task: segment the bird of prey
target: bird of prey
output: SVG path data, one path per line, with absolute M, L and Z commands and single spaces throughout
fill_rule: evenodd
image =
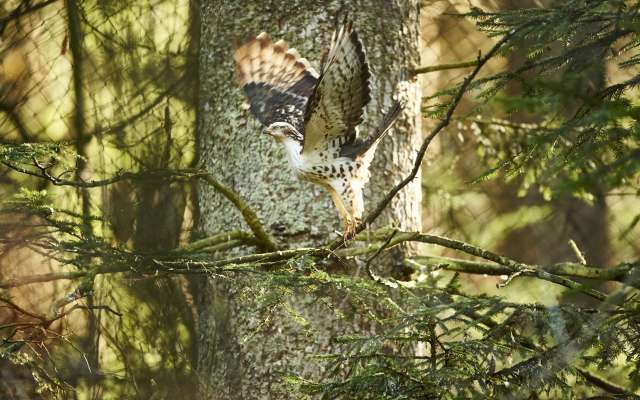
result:
M 240 83 L 248 99 L 250 111 L 265 127 L 263 131 L 285 147 L 290 165 L 300 179 L 319 184 L 328 190 L 343 222 L 345 237 L 352 234 L 364 210 L 362 189 L 370 178 L 369 167 L 378 143 L 388 131 L 400 112 L 400 105 L 396 101 L 383 117 L 378 127 L 365 139 L 358 137 L 358 125 L 362 122 L 364 108 L 370 100 L 369 71 L 363 47 L 351 23 L 346 23 L 333 34 L 330 48 L 323 58 L 319 75 L 297 51 L 281 40 L 274 43 L 264 32 L 234 48 L 235 69 Z

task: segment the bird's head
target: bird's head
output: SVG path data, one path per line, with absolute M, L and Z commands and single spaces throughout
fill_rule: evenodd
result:
M 300 141 L 302 135 L 290 124 L 286 122 L 275 122 L 270 125 L 263 130 L 263 134 L 264 133 L 271 136 L 279 142 L 284 142 L 288 140 L 293 140 Z

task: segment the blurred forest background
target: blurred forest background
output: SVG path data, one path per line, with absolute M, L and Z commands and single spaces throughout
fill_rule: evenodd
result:
M 199 167 L 197 128 L 200 5 L 198 0 L 117 1 L 7 0 L 0 5 L 0 163 L 0 299 L 0 399 L 61 398 L 96 399 L 193 397 L 198 383 L 196 321 L 193 300 L 198 276 L 140 272 L 95 275 L 96 269 L 126 255 L 167 253 L 199 238 L 195 179 L 166 171 L 192 171 Z M 423 90 L 423 130 L 426 135 L 444 113 L 441 99 L 451 95 L 469 73 L 470 67 L 511 28 L 544 18 L 561 22 L 524 34 L 488 62 L 457 109 L 451 124 L 433 142 L 422 165 L 423 232 L 453 237 L 529 265 L 547 266 L 567 262 L 599 267 L 632 268 L 640 258 L 640 72 L 640 3 L 633 1 L 566 1 L 522 0 L 424 1 L 420 9 L 421 65 L 434 69 L 415 72 Z M 406 342 L 432 350 L 405 363 L 399 355 L 391 368 L 385 358 L 388 337 L 353 339 L 357 351 L 371 350 L 366 357 L 316 358 L 334 371 L 336 379 L 313 383 L 289 375 L 287 385 L 311 396 L 324 392 L 326 398 L 446 398 L 438 389 L 457 385 L 463 398 L 509 390 L 509 385 L 540 385 L 539 398 L 606 396 L 632 397 L 640 387 L 638 309 L 632 293 L 624 292 L 626 308 L 601 317 L 602 337 L 575 352 L 581 355 L 554 369 L 538 359 L 550 372 L 529 383 L 508 365 L 527 359 L 526 352 L 552 349 L 594 321 L 586 321 L 600 312 L 601 302 L 541 279 L 446 271 L 456 264 L 440 257 L 462 257 L 451 249 L 424 245 L 408 266 L 415 269 L 414 281 L 430 300 L 421 304 L 413 286 L 395 297 Z M 362 303 L 363 313 L 376 313 L 376 302 L 393 289 L 393 282 L 376 290 L 355 279 L 336 283 Z M 62 271 L 79 278 L 16 285 L 24 277 Z M 445 300 L 422 286 L 438 287 L 465 307 L 440 310 L 429 302 Z M 600 292 L 619 293 L 623 277 L 585 282 Z M 142 175 L 108 184 L 76 185 L 64 183 L 98 181 L 126 173 Z M 465 316 L 477 311 L 496 318 L 498 328 Z M 480 365 L 489 375 L 506 368 L 487 382 L 477 376 Z M 447 350 L 435 340 L 460 343 Z M 220 247 L 207 250 L 209 256 L 225 250 Z M 287 286 L 287 281 L 271 280 L 271 285 Z M 391 381 L 380 378 L 380 371 L 394 377 Z M 69 312 L 58 319 L 61 305 Z

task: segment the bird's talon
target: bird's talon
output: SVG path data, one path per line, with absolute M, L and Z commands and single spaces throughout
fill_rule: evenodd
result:
M 356 231 L 356 227 L 357 225 L 355 221 L 346 221 L 344 224 L 343 233 L 342 235 L 345 240 L 349 240 L 353 238 L 355 235 Z

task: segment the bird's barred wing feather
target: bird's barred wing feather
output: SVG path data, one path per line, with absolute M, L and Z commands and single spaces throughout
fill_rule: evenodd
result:
M 304 130 L 304 115 L 308 99 L 317 83 L 318 75 L 306 59 L 300 57 L 299 53 L 294 49 L 289 49 L 284 41 L 273 42 L 266 33 L 262 33 L 256 37 L 234 48 L 234 56 L 236 73 L 250 104 L 250 110 L 263 125 L 267 126 L 275 122 L 288 122 L 300 132 Z
M 370 75 L 363 47 L 354 30 L 351 23 L 347 23 L 333 36 L 331 48 L 322 66 L 321 74 L 307 105 L 305 118 L 303 152 L 314 152 L 324 148 L 335 139 L 339 139 L 340 144 L 352 143 L 356 136 L 356 126 L 362 121 L 364 108 L 370 99 L 369 79 Z

